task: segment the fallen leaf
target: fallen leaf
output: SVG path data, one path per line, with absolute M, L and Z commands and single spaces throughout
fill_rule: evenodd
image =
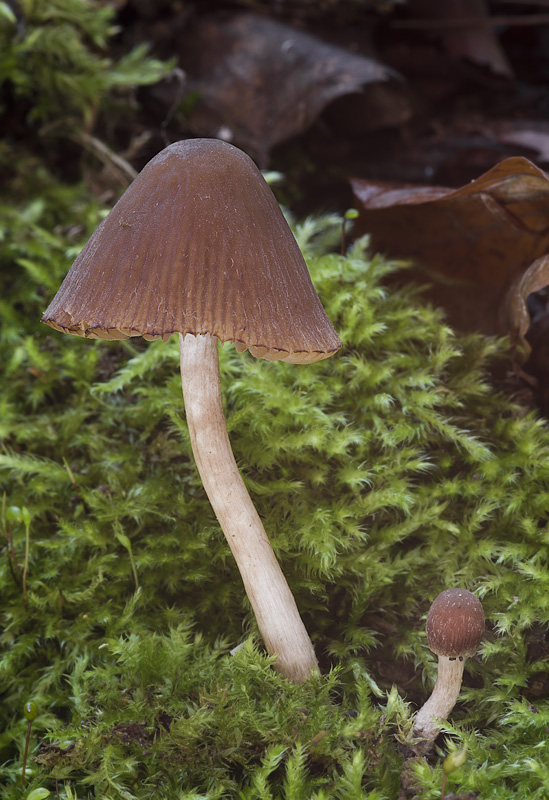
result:
M 526 339 L 526 335 L 532 323 L 538 321 L 530 315 L 526 299 L 532 294 L 539 291 L 549 285 L 549 255 L 545 255 L 533 262 L 524 273 L 511 287 L 507 295 L 503 318 L 512 340 L 523 349 L 522 359 L 526 359 L 531 353 L 531 343 Z
M 402 186 L 356 179 L 351 182 L 360 214 L 355 227 L 356 234 L 371 233 L 372 248 L 392 256 L 416 260 L 424 281 L 427 276 L 431 284 L 428 294 L 435 303 L 444 307 L 451 323 L 462 330 L 475 330 L 490 334 L 506 332 L 509 328 L 508 305 L 505 300 L 507 292 L 532 263 L 549 252 L 549 180 L 546 174 L 527 159 L 514 157 L 501 162 L 477 179 L 457 190 L 441 187 Z
M 418 30 L 422 30 L 422 21 L 424 25 L 423 32 L 430 31 L 433 36 L 440 40 L 445 50 L 453 57 L 470 61 L 476 64 L 489 67 L 493 72 L 509 78 L 513 78 L 513 71 L 495 33 L 489 24 L 489 13 L 485 0 L 446 0 L 442 3 L 438 0 L 411 0 L 408 7 L 410 15 L 415 16 Z
M 537 161 L 549 162 L 549 125 L 546 121 L 530 120 L 512 120 L 499 123 L 492 123 L 488 126 L 490 130 L 500 142 L 510 144 L 529 149 Z
M 290 26 L 250 13 L 240 13 L 232 16 L 205 17 L 192 29 L 182 44 L 182 63 L 188 75 L 189 87 L 197 93 L 198 100 L 190 118 L 190 125 L 196 134 L 226 138 L 253 156 L 263 169 L 267 166 L 269 152 L 273 146 L 305 130 L 331 101 L 344 95 L 358 92 L 367 84 L 386 80 L 396 74 L 383 64 L 321 41 Z

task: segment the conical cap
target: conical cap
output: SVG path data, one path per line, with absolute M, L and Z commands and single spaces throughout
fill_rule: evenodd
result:
M 167 338 L 175 332 L 197 334 L 208 333 L 224 341 L 234 342 L 240 351 L 247 349 L 255 356 L 304 364 L 330 356 L 342 345 L 326 315 L 310 279 L 304 259 L 272 193 L 253 161 L 243 152 L 221 140 L 197 139 L 173 143 L 149 162 L 94 233 L 71 268 L 41 320 L 57 330 L 91 338 L 118 339 L 141 335 L 148 339 Z

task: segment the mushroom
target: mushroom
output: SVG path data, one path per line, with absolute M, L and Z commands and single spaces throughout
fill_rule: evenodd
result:
M 426 625 L 427 640 L 429 647 L 438 657 L 438 673 L 436 683 L 432 694 L 416 715 L 412 735 L 428 741 L 424 749 L 429 749 L 440 732 L 440 721 L 446 719 L 457 701 L 462 681 L 465 659 L 475 654 L 484 633 L 485 619 L 481 602 L 475 595 L 465 589 L 454 588 L 443 591 L 435 598 L 428 613 Z
M 254 357 L 305 364 L 329 357 L 342 346 L 317 296 L 302 255 L 277 202 L 251 158 L 233 146 L 220 140 L 199 139 L 176 142 L 163 150 L 147 164 L 90 238 L 41 319 L 56 330 L 85 337 L 112 340 L 136 336 L 167 341 L 173 333 L 179 333 L 181 374 L 186 414 L 194 457 L 207 494 L 236 561 L 268 652 L 277 655 L 275 666 L 285 676 L 300 683 L 318 668 L 312 644 L 260 519 L 246 489 L 232 453 L 221 402 L 218 343 L 233 342 L 240 353 L 247 349 Z

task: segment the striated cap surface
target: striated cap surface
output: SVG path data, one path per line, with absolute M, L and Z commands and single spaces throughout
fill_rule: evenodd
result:
M 226 142 L 210 139 L 178 141 L 163 150 L 147 164 L 85 245 L 41 320 L 59 331 L 91 338 L 121 339 L 133 336 L 167 340 L 172 333 L 209 334 L 234 343 L 239 351 L 249 350 L 254 356 L 303 364 L 329 357 L 342 345 L 326 315 L 310 279 L 304 259 L 273 194 L 252 160 L 244 153 Z
M 452 658 L 473 656 L 476 651 L 484 634 L 485 624 L 485 618 L 481 602 L 475 595 L 465 589 L 453 588 L 444 591 L 437 596 L 433 602 L 428 613 L 426 627 L 428 644 L 431 651 L 438 655 Z

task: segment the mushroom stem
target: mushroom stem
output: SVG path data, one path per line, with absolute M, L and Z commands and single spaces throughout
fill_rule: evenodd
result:
M 247 491 L 237 466 L 228 437 L 221 399 L 218 353 L 218 339 L 207 334 L 180 334 L 180 358 L 183 394 L 193 454 L 207 495 L 227 540 L 241 574 L 246 592 L 255 614 L 259 630 L 269 654 L 278 656 L 274 666 L 286 677 L 297 683 L 304 682 L 318 667 L 313 647 L 297 608 L 295 601 L 273 551 L 261 521 Z
M 445 656 L 438 656 L 438 673 L 434 689 L 430 697 L 417 713 L 414 723 L 413 735 L 434 742 L 440 731 L 440 727 L 435 720 L 443 720 L 447 718 L 457 701 L 461 686 L 465 661 L 465 657 L 452 658 Z

